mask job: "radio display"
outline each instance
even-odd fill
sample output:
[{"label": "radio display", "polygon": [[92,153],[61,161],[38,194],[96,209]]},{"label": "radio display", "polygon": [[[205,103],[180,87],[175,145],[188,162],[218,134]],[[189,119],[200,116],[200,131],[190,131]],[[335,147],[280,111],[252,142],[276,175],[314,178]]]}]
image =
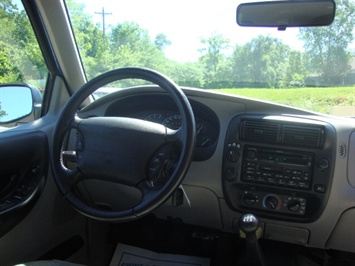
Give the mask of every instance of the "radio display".
[{"label": "radio display", "polygon": [[284,164],[303,165],[307,165],[309,160],[308,158],[303,158],[305,157],[301,155],[291,154],[278,154],[266,153],[262,152],[258,154],[258,158],[259,162],[268,163],[277,163]]}]

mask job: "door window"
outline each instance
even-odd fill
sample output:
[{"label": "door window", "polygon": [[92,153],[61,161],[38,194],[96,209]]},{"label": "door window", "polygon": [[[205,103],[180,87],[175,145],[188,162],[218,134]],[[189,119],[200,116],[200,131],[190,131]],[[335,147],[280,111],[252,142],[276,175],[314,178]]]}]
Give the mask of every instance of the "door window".
[{"label": "door window", "polygon": [[[30,22],[22,3],[18,1],[5,0],[0,2],[0,97],[0,127],[10,127],[22,124],[38,118],[40,103],[38,103],[38,95],[42,96],[45,90],[48,70]],[[19,93],[21,83],[31,88],[22,90],[32,94]],[[26,112],[21,113],[21,109],[25,104],[27,107],[30,100],[31,106],[26,109]],[[15,84],[17,86],[8,86]]]}]

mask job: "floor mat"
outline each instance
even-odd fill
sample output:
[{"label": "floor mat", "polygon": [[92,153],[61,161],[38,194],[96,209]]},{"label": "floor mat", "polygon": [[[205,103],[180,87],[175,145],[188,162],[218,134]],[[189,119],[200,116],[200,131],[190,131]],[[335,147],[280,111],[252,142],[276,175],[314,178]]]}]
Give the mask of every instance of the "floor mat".
[{"label": "floor mat", "polygon": [[210,266],[210,259],[192,256],[177,255],[175,254],[159,253],[144,249],[120,243],[118,243],[115,252],[111,261],[110,266],[128,266],[132,265],[139,266],[137,265],[148,266]]}]

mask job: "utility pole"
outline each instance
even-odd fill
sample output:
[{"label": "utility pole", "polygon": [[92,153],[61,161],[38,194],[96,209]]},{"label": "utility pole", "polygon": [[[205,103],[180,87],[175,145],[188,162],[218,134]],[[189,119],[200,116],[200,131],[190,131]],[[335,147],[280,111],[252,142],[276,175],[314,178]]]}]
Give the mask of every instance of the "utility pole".
[{"label": "utility pole", "polygon": [[102,16],[102,23],[103,33],[103,37],[105,37],[105,16],[108,15],[112,15],[112,13],[105,13],[104,7],[102,7],[102,12],[95,12],[95,14],[103,15]]}]

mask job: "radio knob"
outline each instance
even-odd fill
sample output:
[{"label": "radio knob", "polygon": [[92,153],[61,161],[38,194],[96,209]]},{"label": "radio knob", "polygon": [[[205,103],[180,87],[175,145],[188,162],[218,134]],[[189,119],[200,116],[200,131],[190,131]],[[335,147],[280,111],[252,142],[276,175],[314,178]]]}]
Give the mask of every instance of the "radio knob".
[{"label": "radio knob", "polygon": [[296,212],[300,210],[301,204],[298,200],[291,200],[287,205],[288,210],[293,211],[291,212]]},{"label": "radio knob", "polygon": [[263,204],[265,208],[272,209],[272,210],[279,209],[280,207],[280,200],[274,195],[269,195],[265,197],[263,201]]},{"label": "radio knob", "polygon": [[247,153],[247,158],[250,159],[254,159],[256,156],[256,152],[253,150],[249,150]]},{"label": "radio knob", "polygon": [[324,158],[320,160],[318,164],[319,164],[319,167],[323,170],[328,168],[329,166],[329,161],[326,159]]}]

